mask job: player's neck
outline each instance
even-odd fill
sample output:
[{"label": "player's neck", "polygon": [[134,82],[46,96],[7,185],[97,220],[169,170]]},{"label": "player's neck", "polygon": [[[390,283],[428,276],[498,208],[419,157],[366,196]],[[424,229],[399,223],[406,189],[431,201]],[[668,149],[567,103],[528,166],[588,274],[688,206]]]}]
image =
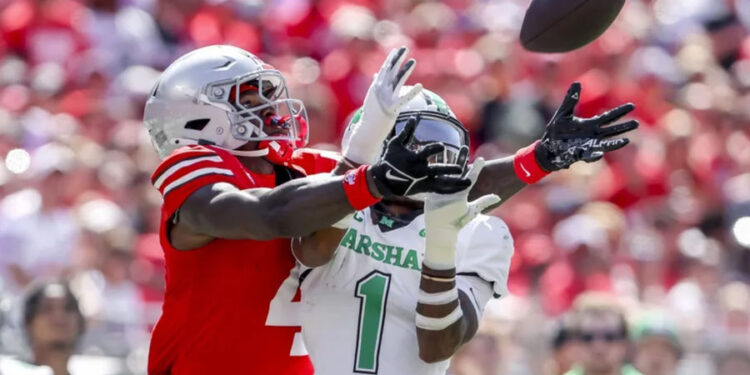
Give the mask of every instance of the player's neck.
[{"label": "player's neck", "polygon": [[[237,156],[237,158],[244,167],[249,171],[254,173],[263,174],[272,174],[274,170],[273,164],[268,161],[265,157],[255,157]],[[242,146],[237,150],[248,151],[252,151],[257,150],[258,146],[258,142],[251,141]]]},{"label": "player's neck", "polygon": [[249,171],[254,173],[263,174],[272,174],[274,171],[274,167],[272,163],[271,163],[263,157],[246,157],[238,156],[238,159],[243,166]]},{"label": "player's neck", "polygon": [[414,208],[404,206],[399,204],[390,204],[386,206],[387,212],[392,215],[398,216],[407,214],[413,212]]},{"label": "player's neck", "polygon": [[409,214],[417,210],[423,210],[423,203],[421,202],[408,199],[401,199],[387,198],[383,200],[382,205],[390,215],[402,215]]}]

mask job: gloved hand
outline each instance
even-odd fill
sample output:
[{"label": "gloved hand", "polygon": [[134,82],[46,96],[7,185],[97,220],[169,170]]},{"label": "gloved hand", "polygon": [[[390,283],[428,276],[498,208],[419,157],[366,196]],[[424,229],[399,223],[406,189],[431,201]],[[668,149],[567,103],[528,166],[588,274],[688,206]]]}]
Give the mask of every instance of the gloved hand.
[{"label": "gloved hand", "polygon": [[[368,172],[372,177],[376,187],[382,196],[404,196],[427,192],[442,194],[452,194],[463,190],[469,187],[471,183],[469,179],[462,176],[464,167],[458,165],[450,164],[428,164],[428,157],[443,152],[445,146],[439,143],[429,143],[416,152],[408,148],[414,133],[417,122],[416,118],[410,118],[402,131],[388,142],[382,159],[370,167]],[[458,158],[466,157],[469,149],[464,149]]]},{"label": "gloved hand", "polygon": [[636,129],[639,124],[634,120],[610,126],[604,127],[618,120],[633,110],[635,106],[631,103],[623,105],[592,118],[579,118],[574,115],[574,110],[580,98],[581,84],[575,81],[570,87],[562,104],[548,125],[541,141],[536,144],[534,151],[537,162],[541,168],[548,172],[565,169],[577,161],[593,162],[601,159],[605,153],[616,150],[630,143],[628,138],[612,138]]},{"label": "gloved hand", "polygon": [[412,99],[422,91],[422,84],[416,84],[407,92],[402,94],[401,89],[415,67],[416,60],[410,59],[401,67],[408,51],[405,46],[390,52],[379,72],[375,75],[366,95],[360,120],[353,131],[347,147],[343,151],[344,157],[353,162],[361,164],[374,164],[380,156],[381,146],[391,131],[402,106]]},{"label": "gloved hand", "polygon": [[448,195],[428,194],[424,203],[425,225],[425,254],[423,263],[431,269],[442,270],[455,268],[455,259],[456,243],[459,231],[467,224],[487,208],[500,202],[500,197],[494,194],[485,195],[471,202],[468,202],[469,191],[476,181],[485,163],[484,159],[477,158],[466,177],[471,181],[470,187],[460,192]]}]

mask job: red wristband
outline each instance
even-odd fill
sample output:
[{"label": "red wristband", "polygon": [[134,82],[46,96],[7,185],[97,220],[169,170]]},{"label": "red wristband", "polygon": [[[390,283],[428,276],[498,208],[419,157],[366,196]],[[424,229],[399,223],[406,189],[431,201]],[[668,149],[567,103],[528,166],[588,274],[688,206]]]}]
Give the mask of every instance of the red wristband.
[{"label": "red wristband", "polygon": [[540,180],[550,173],[541,168],[538,163],[535,156],[535,148],[540,141],[537,141],[530,145],[517,151],[513,161],[514,169],[516,174],[519,179],[528,184],[533,184]]},{"label": "red wristband", "polygon": [[366,172],[370,165],[361,165],[359,168],[348,170],[344,176],[343,183],[344,189],[350,204],[355,210],[361,210],[370,206],[382,199],[374,197],[370,191],[368,186]]}]

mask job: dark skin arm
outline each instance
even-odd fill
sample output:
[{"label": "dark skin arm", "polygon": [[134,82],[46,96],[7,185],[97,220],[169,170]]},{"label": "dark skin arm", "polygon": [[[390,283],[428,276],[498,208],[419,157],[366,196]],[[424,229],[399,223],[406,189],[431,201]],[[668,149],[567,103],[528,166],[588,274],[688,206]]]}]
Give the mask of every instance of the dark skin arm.
[{"label": "dark skin arm", "polygon": [[[459,304],[463,314],[456,322],[442,330],[427,330],[416,327],[420,358],[427,363],[439,362],[450,358],[462,345],[471,340],[478,330],[478,323],[475,308],[467,294],[460,290],[458,292],[459,298],[451,303],[440,305],[417,304],[417,313],[429,317],[443,317],[449,315]],[[441,282],[421,277],[420,289],[432,294],[449,290],[455,288],[455,270],[432,270],[423,265],[423,274],[450,278],[454,278],[453,282]]]},{"label": "dark skin arm", "polygon": [[[580,97],[581,85],[573,82],[563,102],[548,125],[541,139],[540,147],[536,147],[534,151],[537,162],[542,169],[550,172],[567,168],[572,164],[582,160],[589,163],[598,161],[608,152],[614,151],[629,144],[629,139],[617,137],[632,131],[638,127],[638,122],[633,120],[617,124],[613,124],[636,108],[632,104],[628,103],[591,118],[578,118],[573,114]],[[517,177],[514,171],[513,155],[505,158],[488,161],[481,173],[470,195],[471,200],[486,194],[497,194],[504,201],[527,185]]]},{"label": "dark skin arm", "polygon": [[[317,267],[325,264],[332,258],[336,248],[345,234],[345,230],[330,227],[315,232],[307,236],[292,239],[292,250],[296,258],[304,265],[308,267]],[[330,174],[335,175],[342,175],[351,168],[356,168],[360,164],[341,160]]]},{"label": "dark skin arm", "polygon": [[469,198],[470,201],[488,194],[497,194],[501,199],[501,204],[528,185],[516,176],[513,164],[514,156],[509,156],[504,158],[491,160],[487,161],[470,193]]},{"label": "dark skin arm", "polygon": [[[315,175],[290,181],[272,189],[260,188],[240,190],[228,183],[218,183],[205,186],[192,193],[180,207],[177,223],[170,229],[170,240],[175,249],[188,250],[202,246],[216,238],[268,240],[276,238],[307,236],[316,231],[326,228],[354,211],[346,196],[342,182],[343,176]],[[372,193],[377,191],[368,172],[368,184]]]}]

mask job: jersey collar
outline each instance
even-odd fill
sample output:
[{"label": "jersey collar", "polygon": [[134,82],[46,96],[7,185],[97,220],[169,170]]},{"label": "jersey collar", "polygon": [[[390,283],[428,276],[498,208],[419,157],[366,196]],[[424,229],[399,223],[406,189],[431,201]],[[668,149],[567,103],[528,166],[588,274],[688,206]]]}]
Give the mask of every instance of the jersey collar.
[{"label": "jersey collar", "polygon": [[404,227],[408,226],[416,218],[423,214],[423,209],[416,209],[408,213],[399,215],[395,215],[389,212],[385,204],[379,202],[370,207],[371,218],[373,223],[377,225],[380,231],[384,233]]}]

